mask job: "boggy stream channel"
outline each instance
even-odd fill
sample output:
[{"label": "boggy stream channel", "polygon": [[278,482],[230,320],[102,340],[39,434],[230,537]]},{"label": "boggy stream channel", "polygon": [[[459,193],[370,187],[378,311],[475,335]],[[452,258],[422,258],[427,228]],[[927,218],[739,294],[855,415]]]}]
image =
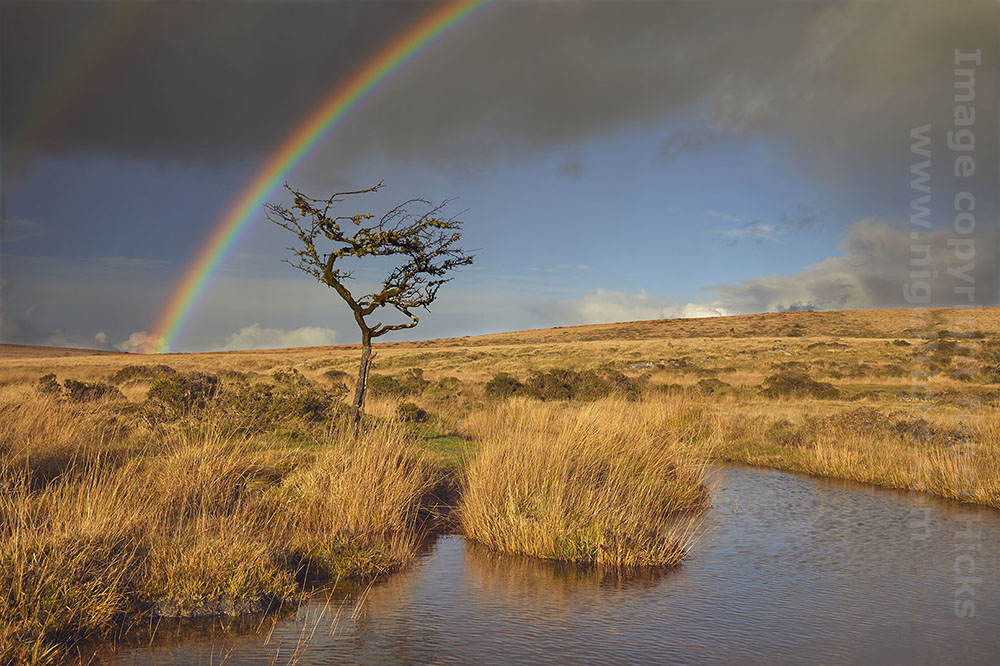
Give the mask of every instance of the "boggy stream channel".
[{"label": "boggy stream channel", "polygon": [[[670,571],[624,579],[606,572],[490,553],[455,536],[441,536],[417,564],[357,595],[335,600],[317,599],[274,626],[234,636],[206,629],[163,630],[151,646],[124,648],[99,660],[119,664],[287,664],[300,640],[305,644],[298,664],[463,664],[560,663],[564,664],[655,663],[864,663],[879,664],[1000,663],[1000,511],[851,483],[743,467],[713,468],[713,505],[707,520],[713,526],[682,565]],[[342,609],[333,633],[330,619]]]}]

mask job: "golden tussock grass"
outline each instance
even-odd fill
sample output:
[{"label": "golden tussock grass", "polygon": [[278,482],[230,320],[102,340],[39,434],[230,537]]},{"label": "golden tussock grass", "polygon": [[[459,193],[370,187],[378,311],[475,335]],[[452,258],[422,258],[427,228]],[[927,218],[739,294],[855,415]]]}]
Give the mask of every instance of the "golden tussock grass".
[{"label": "golden tussock grass", "polygon": [[439,481],[438,472],[414,446],[411,436],[397,423],[374,425],[359,442],[337,437],[322,451],[289,447],[268,437],[243,435],[209,419],[149,432],[143,426],[111,425],[89,413],[102,407],[94,403],[83,409],[44,398],[6,409],[0,427],[4,445],[0,453],[0,662],[42,663],[64,657],[79,641],[117,634],[150,614],[186,615],[257,612],[299,601],[309,583],[393,572],[417,552],[424,529],[422,510]]},{"label": "golden tussock grass", "polygon": [[731,413],[716,412],[711,425],[719,431],[710,448],[711,455],[717,459],[863,482],[886,487],[924,491],[946,498],[1000,507],[1000,417],[992,410],[979,410],[965,417],[957,428],[939,420],[928,420],[902,412],[888,413],[869,407],[845,408],[821,419],[800,413],[790,418],[776,418],[771,410],[759,407]]},{"label": "golden tussock grass", "polygon": [[697,516],[693,512],[707,501],[702,460],[692,452],[689,439],[696,415],[685,405],[662,402],[642,403],[608,400],[579,407],[514,399],[491,410],[471,416],[467,428],[481,445],[466,469],[458,512],[462,531],[468,537],[498,551],[551,559],[619,567],[632,567],[675,564],[682,559],[696,531]]}]

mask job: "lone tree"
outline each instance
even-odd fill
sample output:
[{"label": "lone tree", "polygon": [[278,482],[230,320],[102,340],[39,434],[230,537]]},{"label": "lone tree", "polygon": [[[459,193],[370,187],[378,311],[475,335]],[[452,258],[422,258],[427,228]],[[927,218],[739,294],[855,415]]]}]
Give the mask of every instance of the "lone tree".
[{"label": "lone tree", "polygon": [[[384,186],[381,182],[367,189],[336,193],[325,199],[312,198],[284,184],[293,199],[292,209],[279,204],[266,203],[267,219],[297,236],[297,246],[288,248],[296,259],[285,261],[334,289],[351,309],[361,332],[362,353],[351,415],[351,426],[355,438],[360,431],[364,411],[367,377],[373,359],[372,340],[392,331],[413,328],[420,322],[414,309],[427,308],[435,300],[439,287],[452,279],[445,276],[454,269],[471,264],[474,258],[460,247],[462,221],[441,214],[451,199],[435,205],[425,199],[411,199],[391,209],[375,222],[375,216],[369,213],[346,215],[335,214],[330,210],[350,197],[376,192]],[[389,257],[394,258],[378,292],[356,296],[345,285],[354,272],[343,267],[344,260]],[[403,323],[385,324],[381,321],[371,325],[367,318],[383,308],[392,308],[409,319]]]}]

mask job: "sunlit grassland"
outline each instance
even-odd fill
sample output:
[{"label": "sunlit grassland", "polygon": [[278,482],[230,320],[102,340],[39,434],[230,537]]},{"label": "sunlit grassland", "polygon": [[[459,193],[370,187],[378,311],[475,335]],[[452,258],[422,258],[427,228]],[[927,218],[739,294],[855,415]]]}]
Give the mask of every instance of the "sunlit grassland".
[{"label": "sunlit grassland", "polygon": [[[356,371],[357,349],[346,347],[177,355],[74,355],[6,347],[0,361],[0,661],[53,661],[83,640],[115,636],[148,616],[254,612],[296,604],[313,589],[345,578],[387,575],[412,560],[429,530],[453,529],[496,551],[624,569],[678,563],[698,534],[699,509],[710,503],[704,466],[714,461],[752,464],[914,490],[1000,507],[1000,321],[995,310],[970,311],[803,313],[597,326],[379,346],[369,404],[369,427],[359,443],[344,435],[338,407]],[[207,372],[219,390],[179,409],[153,394],[159,363],[185,377]],[[39,378],[50,373],[59,384],[68,379],[110,384],[116,391],[93,401],[40,390]],[[497,373],[510,375],[512,398],[487,390]]]}]

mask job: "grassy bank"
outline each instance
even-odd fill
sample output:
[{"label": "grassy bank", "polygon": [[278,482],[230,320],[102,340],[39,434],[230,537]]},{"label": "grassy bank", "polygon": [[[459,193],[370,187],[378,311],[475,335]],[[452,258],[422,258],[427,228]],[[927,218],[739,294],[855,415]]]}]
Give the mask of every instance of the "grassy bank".
[{"label": "grassy bank", "polygon": [[1000,419],[994,409],[980,409],[964,415],[961,424],[899,412],[888,412],[871,407],[838,409],[820,418],[808,413],[775,419],[766,409],[745,409],[736,413],[719,412],[714,415],[711,427],[719,434],[705,450],[715,459],[864,482],[886,487],[924,491],[941,497],[1000,508]]},{"label": "grassy bank", "polygon": [[210,412],[168,423],[154,423],[100,400],[81,406],[42,397],[3,407],[0,428],[0,663],[45,662],[63,657],[81,640],[116,635],[153,614],[177,616],[258,612],[296,603],[312,585],[347,577],[379,575],[396,570],[416,553],[439,474],[400,423],[378,423],[357,443],[331,432],[332,443],[321,447],[231,426],[230,416]]}]

